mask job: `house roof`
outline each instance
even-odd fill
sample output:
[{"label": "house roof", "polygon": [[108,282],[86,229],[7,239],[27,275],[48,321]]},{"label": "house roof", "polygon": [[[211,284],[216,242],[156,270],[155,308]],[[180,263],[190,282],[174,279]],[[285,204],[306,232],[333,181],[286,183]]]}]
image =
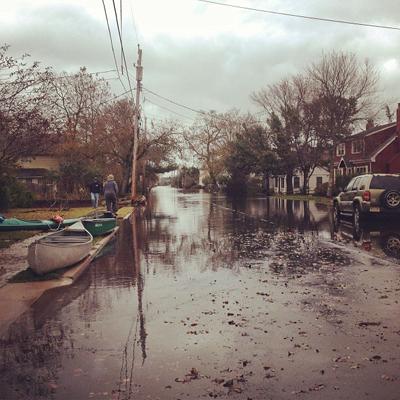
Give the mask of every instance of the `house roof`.
[{"label": "house roof", "polygon": [[44,168],[28,168],[30,169],[22,168],[18,168],[16,172],[18,178],[36,178],[41,177],[48,176],[49,172],[49,170]]},{"label": "house roof", "polygon": [[377,155],[381,152],[394,141],[396,140],[397,136],[397,134],[395,134],[390,137],[384,142],[376,149],[369,155],[369,157],[371,160],[371,161],[375,162],[375,159]]},{"label": "house roof", "polygon": [[377,126],[351,135],[343,141],[347,141],[352,140],[356,138],[361,138],[361,137],[373,135],[384,130],[392,128],[395,128],[397,124],[396,122],[393,122]]}]

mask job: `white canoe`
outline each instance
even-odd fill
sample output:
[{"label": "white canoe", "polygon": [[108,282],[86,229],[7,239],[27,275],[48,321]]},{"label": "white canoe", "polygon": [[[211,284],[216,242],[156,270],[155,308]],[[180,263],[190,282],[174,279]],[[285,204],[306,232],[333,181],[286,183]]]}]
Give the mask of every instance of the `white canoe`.
[{"label": "white canoe", "polygon": [[29,265],[34,272],[40,275],[75,264],[88,256],[92,247],[93,237],[84,227],[80,221],[60,231],[48,235],[31,244],[28,249],[28,261]]}]

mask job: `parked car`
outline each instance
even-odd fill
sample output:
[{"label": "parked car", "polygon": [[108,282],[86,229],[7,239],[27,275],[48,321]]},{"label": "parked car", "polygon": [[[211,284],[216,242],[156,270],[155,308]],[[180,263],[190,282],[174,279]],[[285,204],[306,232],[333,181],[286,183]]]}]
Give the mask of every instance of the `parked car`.
[{"label": "parked car", "polygon": [[353,178],[344,190],[333,201],[335,219],[339,219],[344,214],[351,215],[355,225],[359,224],[360,220],[369,215],[385,215],[400,216],[400,174],[365,174]]}]

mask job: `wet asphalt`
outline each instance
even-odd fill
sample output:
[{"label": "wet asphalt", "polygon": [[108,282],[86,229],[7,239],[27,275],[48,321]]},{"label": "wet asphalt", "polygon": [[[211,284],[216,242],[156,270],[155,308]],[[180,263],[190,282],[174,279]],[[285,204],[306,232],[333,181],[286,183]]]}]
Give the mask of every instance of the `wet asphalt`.
[{"label": "wet asphalt", "polygon": [[107,246],[85,274],[74,285],[49,291],[2,336],[0,344],[0,399],[60,399],[64,400],[97,399],[191,399],[214,398],[256,399],[399,399],[400,393],[400,269],[397,225],[377,221],[355,230],[350,221],[334,222],[327,206],[306,202],[264,198],[230,201],[223,196],[196,192],[187,194],[166,186],[154,189],[148,208],[124,222],[117,239]]}]

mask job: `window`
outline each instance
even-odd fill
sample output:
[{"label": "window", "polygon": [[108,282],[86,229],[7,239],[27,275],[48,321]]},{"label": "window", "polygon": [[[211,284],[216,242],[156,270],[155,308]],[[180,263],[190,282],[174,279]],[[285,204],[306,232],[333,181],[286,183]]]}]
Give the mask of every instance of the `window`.
[{"label": "window", "polygon": [[336,151],[336,155],[339,156],[344,156],[345,154],[345,143],[339,143],[341,144],[337,145]]},{"label": "window", "polygon": [[281,187],[284,188],[285,186],[285,178],[281,178]]},{"label": "window", "polygon": [[323,178],[321,176],[317,176],[316,179],[316,185],[317,187],[321,187],[323,183]]},{"label": "window", "polygon": [[352,190],[357,190],[358,188],[358,186],[362,178],[359,177],[355,179],[353,183],[351,191]]},{"label": "window", "polygon": [[355,182],[355,178],[353,178],[346,187],[345,191],[347,191],[351,190],[352,187],[354,182]]},{"label": "window", "polygon": [[381,189],[396,190],[400,190],[400,176],[391,176],[377,175],[372,178],[370,185],[370,189]]},{"label": "window", "polygon": [[363,174],[368,173],[368,166],[359,166],[361,167],[356,167],[356,171],[354,171],[358,174]]},{"label": "window", "polygon": [[363,149],[363,143],[362,139],[358,139],[351,142],[352,150],[352,154],[357,154],[362,153]]},{"label": "window", "polygon": [[296,176],[294,178],[293,185],[294,189],[296,189],[300,188],[300,178]]}]

